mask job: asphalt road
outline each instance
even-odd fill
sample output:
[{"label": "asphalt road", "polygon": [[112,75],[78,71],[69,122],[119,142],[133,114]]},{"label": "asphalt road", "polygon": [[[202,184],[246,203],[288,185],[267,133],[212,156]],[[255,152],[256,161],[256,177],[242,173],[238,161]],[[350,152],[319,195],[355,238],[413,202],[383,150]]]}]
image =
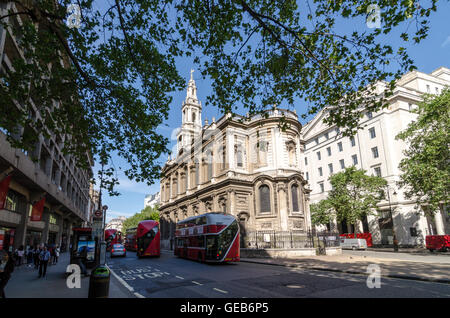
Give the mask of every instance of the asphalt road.
[{"label": "asphalt road", "polygon": [[380,278],[380,288],[368,288],[367,283],[368,277],[364,275],[356,275],[315,270],[307,270],[277,266],[248,263],[207,264],[178,258],[170,253],[163,252],[160,258],[147,258],[137,259],[134,252],[127,252],[127,258],[108,258],[108,265],[119,278],[134,290],[137,296],[152,298],[247,298],[332,297],[355,297],[359,298],[394,297],[408,298],[413,297],[450,297],[450,284],[423,282],[411,280]]}]

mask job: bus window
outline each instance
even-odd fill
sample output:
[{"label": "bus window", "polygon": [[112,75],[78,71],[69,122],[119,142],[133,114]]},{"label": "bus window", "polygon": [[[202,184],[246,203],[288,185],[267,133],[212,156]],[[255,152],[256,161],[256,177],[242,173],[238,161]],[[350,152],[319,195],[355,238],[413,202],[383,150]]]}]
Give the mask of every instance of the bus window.
[{"label": "bus window", "polygon": [[221,255],[222,255],[227,252],[227,251],[236,235],[238,230],[238,226],[236,221],[234,221],[229,227],[218,236],[217,248],[217,252]]}]

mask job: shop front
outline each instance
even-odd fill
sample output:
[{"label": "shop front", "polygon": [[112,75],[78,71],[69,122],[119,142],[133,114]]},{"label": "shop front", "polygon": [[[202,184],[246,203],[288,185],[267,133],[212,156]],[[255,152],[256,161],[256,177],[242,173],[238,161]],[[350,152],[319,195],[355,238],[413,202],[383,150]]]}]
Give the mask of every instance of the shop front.
[{"label": "shop front", "polygon": [[42,232],[30,230],[27,230],[26,234],[25,245],[28,246],[34,247],[39,245],[41,243],[42,237]]},{"label": "shop front", "polygon": [[13,228],[4,227],[0,226],[0,250],[4,250],[8,251],[14,247],[15,229]]}]

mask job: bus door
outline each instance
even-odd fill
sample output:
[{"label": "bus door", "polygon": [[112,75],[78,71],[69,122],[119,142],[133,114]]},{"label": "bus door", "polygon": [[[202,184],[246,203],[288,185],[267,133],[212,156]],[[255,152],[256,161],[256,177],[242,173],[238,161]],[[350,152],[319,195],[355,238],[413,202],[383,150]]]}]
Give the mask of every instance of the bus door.
[{"label": "bus door", "polygon": [[206,246],[205,259],[211,259],[209,260],[217,259],[217,235],[207,235],[206,238]]}]

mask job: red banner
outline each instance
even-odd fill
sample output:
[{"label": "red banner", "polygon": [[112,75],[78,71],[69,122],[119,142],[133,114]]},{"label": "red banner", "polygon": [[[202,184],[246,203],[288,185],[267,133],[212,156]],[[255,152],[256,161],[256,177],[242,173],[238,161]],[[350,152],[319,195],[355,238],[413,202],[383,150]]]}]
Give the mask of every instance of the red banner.
[{"label": "red banner", "polygon": [[33,221],[41,221],[45,202],[45,197],[42,198],[42,199],[34,204],[32,208],[32,211],[30,220]]},{"label": "red banner", "polygon": [[8,176],[0,182],[0,210],[3,209],[4,209],[6,201],[7,194],[9,189],[10,179],[11,181],[11,176]]}]

